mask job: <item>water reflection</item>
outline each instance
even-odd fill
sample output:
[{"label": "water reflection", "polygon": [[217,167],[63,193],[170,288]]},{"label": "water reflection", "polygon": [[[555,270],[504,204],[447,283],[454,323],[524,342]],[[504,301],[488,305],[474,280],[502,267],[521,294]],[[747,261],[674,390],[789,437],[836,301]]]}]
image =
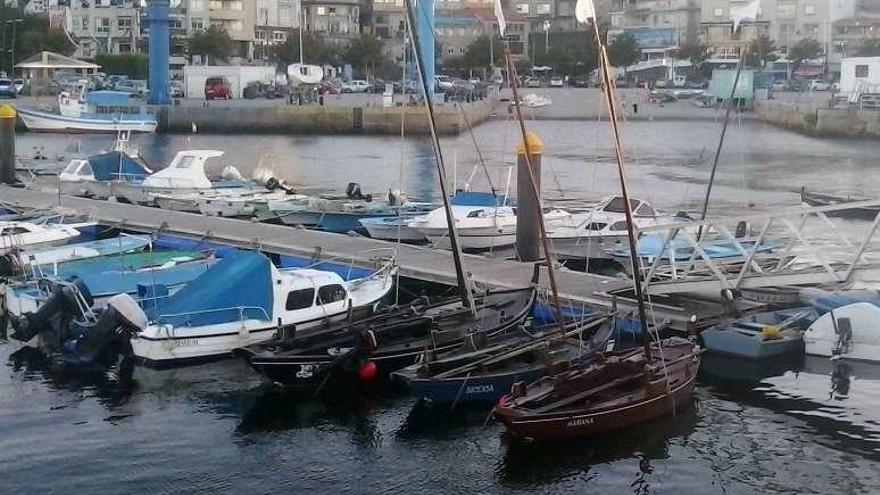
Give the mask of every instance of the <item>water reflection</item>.
[{"label": "water reflection", "polygon": [[396,437],[401,440],[408,440],[428,438],[440,439],[451,438],[464,434],[466,430],[485,427],[492,420],[491,413],[491,406],[482,406],[461,404],[453,409],[446,405],[438,405],[424,399],[417,399],[407,415],[403,423],[396,433]]},{"label": "water reflection", "polygon": [[496,474],[502,482],[513,487],[537,485],[552,483],[576,474],[588,475],[593,466],[636,457],[639,461],[639,472],[632,484],[633,493],[646,493],[650,491],[649,476],[653,470],[652,461],[667,459],[669,455],[669,446],[672,439],[688,437],[694,430],[698,419],[698,405],[690,403],[676,411],[675,415],[633,428],[593,438],[583,438],[544,442],[529,442],[504,434],[503,439],[504,454]]}]

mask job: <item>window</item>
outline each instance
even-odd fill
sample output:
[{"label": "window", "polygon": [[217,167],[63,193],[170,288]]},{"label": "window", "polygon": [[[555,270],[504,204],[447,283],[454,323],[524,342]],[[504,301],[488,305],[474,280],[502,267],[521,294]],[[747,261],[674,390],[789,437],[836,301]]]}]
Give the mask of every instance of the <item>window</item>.
[{"label": "window", "polygon": [[855,77],[860,78],[868,78],[869,76],[869,66],[865,64],[866,65],[856,65],[855,68]]},{"label": "window", "polygon": [[788,19],[796,17],[797,9],[795,4],[786,4],[780,3],[777,7],[777,13],[778,17],[783,18],[788,18]]},{"label": "window", "polygon": [[132,25],[132,18],[130,17],[119,17],[117,20],[117,26],[118,30],[131,29]]},{"label": "window", "polygon": [[620,231],[627,230],[627,222],[625,221],[621,221],[614,223],[610,228],[610,230],[615,231]]},{"label": "window", "polygon": [[326,15],[326,7],[317,7],[317,15],[322,15],[320,16]]},{"label": "window", "polygon": [[529,12],[529,4],[525,3],[518,3],[520,4],[516,4],[516,11],[521,14],[528,14]]},{"label": "window", "polygon": [[657,215],[654,210],[649,204],[643,203],[637,210],[635,213],[636,216],[643,217],[653,217]]},{"label": "window", "polygon": [[605,228],[607,224],[606,223],[596,222],[591,222],[593,223],[589,223],[586,227],[587,230],[596,231],[600,231]]},{"label": "window", "polygon": [[811,23],[813,24],[804,24],[805,35],[813,37],[818,37],[819,31],[819,24]]},{"label": "window", "polygon": [[816,8],[814,4],[806,4],[804,7],[804,14],[807,15],[815,15],[816,11]]},{"label": "window", "polygon": [[537,13],[540,14],[549,14],[550,12],[550,4],[548,3],[537,4]]},{"label": "window", "polygon": [[[624,206],[622,197],[616,197],[609,201],[607,206],[603,208],[604,211],[616,213],[624,213]],[[630,199],[630,208],[632,209],[639,205],[636,199]]]},{"label": "window", "polygon": [[110,33],[110,18],[95,18],[95,29],[97,33]]},{"label": "window", "polygon": [[192,30],[196,31],[200,31],[205,29],[205,27],[204,20],[202,19],[193,18],[192,20],[191,18],[191,26]]},{"label": "window", "polygon": [[[175,166],[175,168],[180,169],[186,169],[190,168],[194,160],[194,156],[182,156],[179,162]],[[206,81],[206,85],[215,84],[219,84],[215,77],[214,79],[209,79]]]},{"label": "window", "polygon": [[714,8],[713,12],[713,16],[716,17],[723,17],[724,15],[724,8]]},{"label": "window", "polygon": [[318,292],[318,299],[317,304],[324,305],[344,300],[347,294],[344,288],[338,284],[332,284],[320,288]]},{"label": "window", "polygon": [[329,16],[335,16],[337,11],[336,12],[336,7],[328,7],[328,9],[327,11]]},{"label": "window", "polygon": [[285,308],[289,311],[304,309],[312,306],[314,301],[315,292],[314,288],[308,288],[289,292],[287,298]]},{"label": "window", "polygon": [[266,32],[264,31],[256,31],[255,34],[255,38],[258,40],[266,40]]},{"label": "window", "polygon": [[284,42],[286,39],[285,33],[282,31],[273,31],[272,36],[273,41],[278,42]]},{"label": "window", "polygon": [[190,10],[193,11],[202,11],[206,10],[206,0],[190,0],[189,5]]}]

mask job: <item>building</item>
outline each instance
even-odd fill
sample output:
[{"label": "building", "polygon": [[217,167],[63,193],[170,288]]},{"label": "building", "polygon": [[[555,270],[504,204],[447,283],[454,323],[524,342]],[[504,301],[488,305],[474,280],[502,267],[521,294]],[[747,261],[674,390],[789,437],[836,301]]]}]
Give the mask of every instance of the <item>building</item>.
[{"label": "building", "polygon": [[832,13],[831,24],[831,37],[830,70],[839,69],[842,58],[850,57],[856,54],[861,45],[867,41],[880,39],[880,3],[875,0],[831,0],[841,7]]},{"label": "building", "polygon": [[267,59],[271,46],[276,44],[285,43],[289,36],[295,35],[300,26],[301,17],[302,17],[300,0],[256,0],[255,43],[255,59]]},{"label": "building", "polygon": [[403,57],[407,17],[404,0],[373,0],[370,30],[372,35],[383,42],[386,55],[395,60],[401,61]]},{"label": "building", "polygon": [[622,9],[612,12],[609,33],[609,40],[621,33],[632,34],[642,49],[665,49],[674,48],[697,42],[700,26],[700,3],[696,0],[624,0],[618,5]]},{"label": "building", "polygon": [[75,1],[70,3],[71,28],[71,36],[77,40],[76,56],[93,57],[100,53],[127,53],[139,51],[139,45],[142,27],[140,2],[133,0],[110,2],[110,0],[99,0],[92,2]]},{"label": "building", "polygon": [[719,65],[736,64],[747,46],[751,41],[769,33],[770,22],[766,19],[763,13],[764,9],[760,10],[756,20],[743,22],[739,33],[734,36],[733,29],[732,11],[749,4],[744,0],[703,0],[701,5],[700,42],[706,46],[708,54],[707,63]]},{"label": "building", "polygon": [[319,33],[329,42],[343,45],[360,36],[361,32],[361,15],[362,5],[360,0],[302,0],[306,31]]},{"label": "building", "polygon": [[[435,29],[437,40],[440,46],[440,56],[442,62],[465,55],[469,46],[482,36],[486,36],[498,40],[499,32],[493,9],[454,9],[446,11],[438,11],[435,16]],[[505,11],[506,28],[505,39],[509,44],[511,54],[514,59],[527,58],[528,50],[529,19],[522,15],[512,11]],[[497,61],[498,66],[503,62]]]}]

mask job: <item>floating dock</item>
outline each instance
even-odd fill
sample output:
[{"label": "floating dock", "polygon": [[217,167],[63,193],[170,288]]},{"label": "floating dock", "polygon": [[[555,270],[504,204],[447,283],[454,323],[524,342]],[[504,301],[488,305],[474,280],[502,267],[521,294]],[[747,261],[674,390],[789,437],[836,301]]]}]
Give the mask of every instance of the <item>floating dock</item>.
[{"label": "floating dock", "polygon": [[[371,266],[379,256],[390,256],[396,249],[401,275],[408,278],[452,286],[456,284],[451,252],[432,248],[387,242],[354,235],[344,235],[230,218],[216,217],[113,202],[65,196],[52,192],[0,186],[0,199],[7,204],[37,209],[65,208],[105,225],[131,231],[148,233],[163,232],[245,248],[257,249],[270,253],[312,257],[322,260],[337,259],[351,260],[356,266]],[[556,275],[561,297],[573,304],[585,304],[609,307],[616,305],[624,309],[634,307],[634,301],[626,295],[631,286],[630,280],[585,273],[561,268]],[[464,255],[465,268],[475,284],[484,287],[513,288],[525,286],[531,281],[535,264],[475,255]],[[723,314],[721,306],[715,301],[688,297],[653,301],[656,318],[671,320],[675,329],[684,330],[693,314],[703,324],[714,322]],[[546,269],[542,268],[541,287],[547,289]]]}]

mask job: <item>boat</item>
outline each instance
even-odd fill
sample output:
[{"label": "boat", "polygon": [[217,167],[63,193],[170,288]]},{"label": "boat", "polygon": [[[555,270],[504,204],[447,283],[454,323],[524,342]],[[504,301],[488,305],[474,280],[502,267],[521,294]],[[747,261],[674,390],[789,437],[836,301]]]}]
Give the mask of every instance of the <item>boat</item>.
[{"label": "boat", "polygon": [[[617,195],[604,198],[594,207],[583,213],[573,213],[566,221],[554,223],[548,233],[556,256],[565,259],[591,259],[610,258],[612,251],[617,249],[628,250],[625,213],[621,196]],[[648,201],[632,199],[632,209],[637,228],[680,222],[684,225],[692,220],[684,215],[671,216],[659,214]]]},{"label": "boat", "polygon": [[39,273],[49,270],[56,265],[81,260],[105,256],[109,256],[138,251],[143,249],[150,245],[150,238],[124,234],[119,237],[68,244],[56,247],[45,247],[22,250],[5,255],[11,268],[18,268],[8,273],[0,269],[0,275],[11,275],[16,271],[21,271],[25,270]]},{"label": "boat", "polygon": [[0,222],[0,256],[14,249],[25,249],[40,246],[62,244],[80,236],[81,232],[71,225],[60,223],[37,223],[21,221]]},{"label": "boat", "polygon": [[84,158],[72,159],[58,175],[59,185],[61,193],[77,196],[89,197],[95,199],[105,199],[116,195],[112,187],[119,182],[140,182],[152,172],[141,160],[124,149],[116,149]]},{"label": "boat", "polygon": [[118,181],[112,186],[117,199],[135,204],[155,206],[159,203],[168,209],[178,209],[186,211],[198,211],[198,204],[195,200],[200,192],[213,194],[221,190],[225,192],[232,191],[238,192],[256,187],[251,183],[239,180],[227,180],[213,181],[206,176],[205,168],[208,162],[222,157],[225,152],[217,150],[188,150],[178,152],[167,167],[145,177],[139,181]]},{"label": "boat", "polygon": [[880,306],[869,302],[857,302],[828,311],[809,326],[804,334],[805,352],[809,355],[829,357],[835,359],[847,359],[872,362],[880,362]]},{"label": "boat", "polygon": [[[171,295],[160,285],[153,285],[149,296],[138,301],[145,316],[139,319],[147,322],[143,328],[132,328],[130,343],[133,354],[146,363],[156,365],[178,363],[196,359],[230,356],[231,350],[271,339],[277,330],[301,331],[371,314],[392,288],[396,267],[392,261],[386,263],[366,277],[346,281],[335,272],[307,269],[276,269],[262,253],[245,251],[228,256]],[[87,333],[79,342],[84,343],[90,338]],[[247,287],[247,290],[233,290],[237,287]]]},{"label": "boat", "polygon": [[[453,205],[452,211],[458,230],[462,249],[476,251],[511,246],[516,243],[516,208],[508,206],[485,206]],[[423,234],[434,247],[450,249],[448,230],[445,212],[441,207],[425,215],[413,218],[406,226]],[[568,218],[570,214],[564,210],[553,208],[544,208],[544,220],[551,225],[555,222],[561,222]]]},{"label": "boat", "polygon": [[25,126],[31,131],[54,132],[116,133],[121,131],[151,133],[156,131],[158,122],[155,116],[147,112],[142,104],[132,105],[132,94],[119,91],[87,91],[83,85],[73,92],[62,91],[58,97],[59,114],[21,107],[15,108]]},{"label": "boat", "polygon": [[291,86],[310,85],[314,85],[320,83],[324,76],[323,67],[301,63],[288,64],[287,71],[288,80]]},{"label": "boat", "polygon": [[707,352],[723,354],[749,359],[757,360],[773,358],[782,354],[802,352],[804,331],[818,316],[812,308],[806,307],[761,312],[716,325],[702,331],[700,335]]},{"label": "boat", "polygon": [[815,308],[819,315],[823,315],[828,312],[848,305],[860,302],[869,303],[874,305],[880,307],[880,291],[873,289],[826,290],[818,288],[811,287],[799,289],[798,293],[800,301]]},{"label": "boat", "polygon": [[[428,348],[440,353],[460,346],[473,336],[482,335],[489,337],[509,331],[520,325],[528,315],[535,297],[535,289],[528,288],[492,292],[476,297],[472,307],[464,306],[459,298],[450,298],[427,304],[422,301],[358,322],[339,326],[311,334],[278,339],[262,345],[248,347],[237,351],[249,363],[252,368],[272,382],[295,388],[308,388],[317,386],[331,374],[344,367],[340,363],[346,359],[359,363],[373,362],[382,376],[412,364]],[[369,349],[365,349],[362,343],[367,335],[370,341]],[[359,367],[353,366],[345,370],[355,373]]]},{"label": "boat", "polygon": [[257,217],[268,213],[268,202],[286,199],[293,199],[304,200],[308,196],[293,194],[285,190],[265,191],[254,190],[242,193],[211,196],[212,195],[204,195],[197,197],[196,201],[198,212],[207,216],[230,217]]},{"label": "boat", "polygon": [[581,361],[592,359],[594,353],[605,348],[614,328],[611,319],[604,316],[588,318],[584,321],[571,321],[566,323],[562,331],[554,321],[539,327],[506,333],[491,339],[482,339],[484,345],[478,346],[478,339],[471,339],[465,345],[446,353],[438,354],[433,350],[426,351],[417,363],[393,373],[392,377],[403,382],[417,396],[427,399],[436,404],[494,403],[517,382],[529,383],[549,374],[556,374]]},{"label": "boat", "polygon": [[529,108],[538,108],[548,106],[552,104],[552,100],[546,97],[538,95],[534,93],[530,93],[523,96],[521,101],[522,105],[523,105]]},{"label": "boat", "polygon": [[[836,206],[863,200],[859,198],[843,197],[817,193],[807,191],[804,185],[801,190],[801,200],[804,204],[815,207],[826,206]],[[880,214],[880,206],[871,206],[867,207],[861,207],[842,210],[827,211],[825,215],[845,218],[867,220],[874,220],[877,215]]]}]

